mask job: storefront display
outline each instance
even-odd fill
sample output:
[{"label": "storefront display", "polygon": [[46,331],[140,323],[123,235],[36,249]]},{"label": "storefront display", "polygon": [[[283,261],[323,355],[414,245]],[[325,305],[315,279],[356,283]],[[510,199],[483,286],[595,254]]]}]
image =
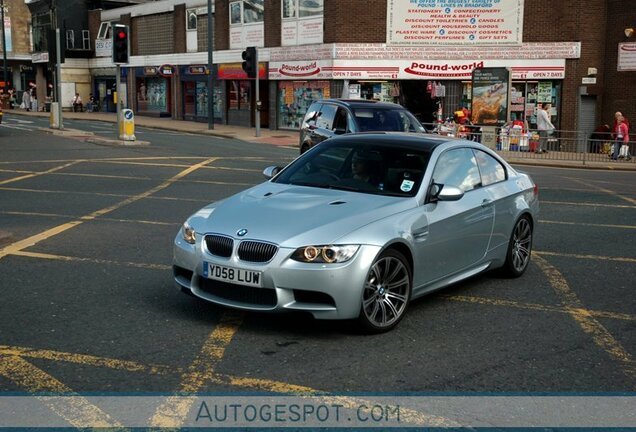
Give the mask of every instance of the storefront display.
[{"label": "storefront display", "polygon": [[280,112],[278,118],[278,127],[285,129],[298,129],[300,126],[308,108],[314,100],[317,100],[330,97],[330,89],[328,81],[283,81],[279,83],[279,88],[278,92],[279,96],[278,104]]},{"label": "storefront display", "polygon": [[162,77],[146,77],[137,79],[137,110],[140,112],[146,112],[165,113],[169,112],[168,106],[169,94],[169,80]]}]

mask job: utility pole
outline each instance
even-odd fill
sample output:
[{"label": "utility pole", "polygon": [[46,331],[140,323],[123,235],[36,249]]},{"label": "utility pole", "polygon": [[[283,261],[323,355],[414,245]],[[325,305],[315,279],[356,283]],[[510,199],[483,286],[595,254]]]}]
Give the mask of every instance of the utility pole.
[{"label": "utility pole", "polygon": [[213,65],[213,29],[212,0],[207,0],[207,31],[208,53],[208,80],[207,84],[208,98],[207,108],[208,114],[208,129],[214,129],[214,88]]}]

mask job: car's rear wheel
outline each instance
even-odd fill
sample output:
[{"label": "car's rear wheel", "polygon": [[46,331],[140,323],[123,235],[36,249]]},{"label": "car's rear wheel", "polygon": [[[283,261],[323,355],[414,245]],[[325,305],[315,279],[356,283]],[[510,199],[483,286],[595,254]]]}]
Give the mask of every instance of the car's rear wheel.
[{"label": "car's rear wheel", "polygon": [[363,290],[360,316],[359,321],[365,331],[376,333],[387,331],[395,327],[404,315],[410,300],[412,280],[411,271],[408,261],[402,254],[394,250],[387,250],[378,257],[373,264],[367,276]]},{"label": "car's rear wheel", "polygon": [[516,223],[512,232],[508,247],[506,260],[502,270],[507,277],[520,277],[526,270],[530,260],[532,245],[533,228],[530,219],[526,216],[522,216]]}]

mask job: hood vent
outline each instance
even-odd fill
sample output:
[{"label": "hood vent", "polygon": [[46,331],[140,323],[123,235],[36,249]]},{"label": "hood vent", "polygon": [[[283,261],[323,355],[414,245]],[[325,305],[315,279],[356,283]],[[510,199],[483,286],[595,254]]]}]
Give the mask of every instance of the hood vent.
[{"label": "hood vent", "polygon": [[346,204],[346,202],[344,201],[338,200],[336,201],[330,202],[329,205],[339,205]]}]

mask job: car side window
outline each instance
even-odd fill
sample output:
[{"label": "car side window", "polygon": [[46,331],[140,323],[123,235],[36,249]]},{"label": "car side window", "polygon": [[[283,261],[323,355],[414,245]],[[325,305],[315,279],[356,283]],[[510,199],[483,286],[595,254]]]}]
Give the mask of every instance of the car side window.
[{"label": "car side window", "polygon": [[306,114],[303,120],[305,124],[310,125],[315,125],[318,118],[320,114],[321,104],[312,104]]},{"label": "car side window", "polygon": [[468,148],[461,148],[447,151],[440,156],[437,162],[433,175],[433,181],[438,184],[451,185],[459,188],[465,192],[469,191],[481,186],[481,179],[476,159],[472,150]]},{"label": "car side window", "polygon": [[350,132],[348,129],[348,119],[347,112],[343,107],[338,108],[334,121],[333,128],[336,133],[339,134]]},{"label": "car side window", "polygon": [[336,114],[336,106],[329,104],[323,104],[321,110],[320,114],[316,122],[316,127],[325,129],[332,130],[333,128],[334,119]]},{"label": "car side window", "polygon": [[487,153],[480,150],[473,150],[481,175],[481,181],[483,186],[488,186],[488,185],[503,181],[506,179],[506,173],[505,169],[501,163]]}]

